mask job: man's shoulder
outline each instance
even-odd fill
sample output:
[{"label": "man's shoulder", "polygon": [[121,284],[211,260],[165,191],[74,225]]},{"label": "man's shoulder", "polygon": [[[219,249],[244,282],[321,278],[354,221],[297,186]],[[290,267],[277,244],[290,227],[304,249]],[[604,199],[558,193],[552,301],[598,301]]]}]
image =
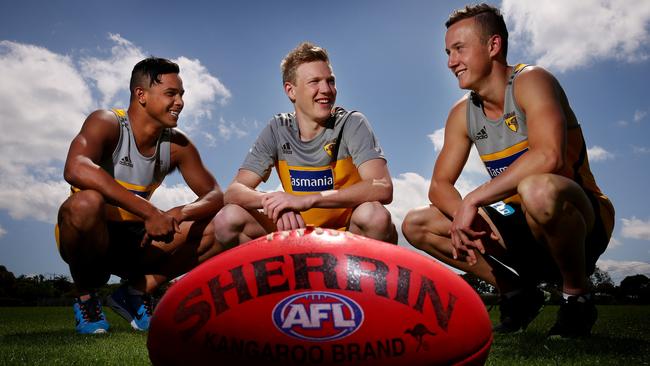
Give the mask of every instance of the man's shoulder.
[{"label": "man's shoulder", "polygon": [[177,127],[173,128],[167,128],[163,130],[163,134],[162,139],[164,140],[168,139],[172,144],[184,146],[192,143],[191,140],[187,134]]},{"label": "man's shoulder", "polygon": [[104,109],[98,109],[89,114],[86,120],[88,121],[93,120],[109,123],[117,123],[121,113],[126,117],[126,111],[119,109],[112,110]]},{"label": "man's shoulder", "polygon": [[523,66],[516,71],[516,77],[512,83],[518,86],[525,84],[527,85],[532,83],[532,84],[551,81],[556,79],[555,78],[552,73],[540,66],[534,65],[529,65],[519,64]]},{"label": "man's shoulder", "polygon": [[466,116],[466,110],[470,101],[476,101],[477,97],[473,95],[473,92],[468,92],[453,104],[449,112],[449,117],[456,116]]},{"label": "man's shoulder", "polygon": [[110,137],[119,136],[119,120],[115,113],[112,110],[98,109],[89,114],[84,122],[80,133],[85,135],[87,134],[91,134],[95,136],[100,136],[105,135]]}]

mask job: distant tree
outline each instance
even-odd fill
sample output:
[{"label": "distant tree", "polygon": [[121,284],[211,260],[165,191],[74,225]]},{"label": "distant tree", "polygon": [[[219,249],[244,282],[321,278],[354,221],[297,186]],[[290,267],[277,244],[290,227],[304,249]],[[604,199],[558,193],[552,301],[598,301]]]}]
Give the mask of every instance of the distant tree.
[{"label": "distant tree", "polygon": [[636,274],[638,275],[629,276],[625,277],[621,282],[619,289],[621,295],[636,302],[646,303],[650,303],[650,279],[646,276],[642,274]]},{"label": "distant tree", "polygon": [[495,293],[496,290],[495,287],[486,282],[474,275],[469,273],[465,273],[460,276],[479,294]]},{"label": "distant tree", "polygon": [[602,270],[598,267],[596,267],[594,272],[590,278],[593,285],[593,290],[595,293],[612,295],[616,292],[616,287],[613,282],[608,272]]},{"label": "distant tree", "polygon": [[0,297],[10,297],[13,293],[16,279],[13,273],[7,270],[5,266],[0,265]]}]

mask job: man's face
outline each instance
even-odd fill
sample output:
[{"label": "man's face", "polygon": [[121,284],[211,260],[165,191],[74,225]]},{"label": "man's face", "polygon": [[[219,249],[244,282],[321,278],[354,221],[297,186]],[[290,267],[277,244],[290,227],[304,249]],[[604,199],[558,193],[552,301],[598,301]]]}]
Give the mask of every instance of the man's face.
[{"label": "man's face", "polygon": [[160,83],[154,83],[150,88],[144,88],[144,97],[146,102],[145,107],[149,115],[154,119],[162,123],[164,127],[176,127],[180,113],[183,108],[184,104],[182,97],[184,93],[182,81],[178,74],[171,73],[160,75]]},{"label": "man's face", "polygon": [[476,90],[481,79],[489,73],[490,64],[491,60],[489,50],[488,43],[481,40],[479,29],[473,18],[469,18],[456,22],[448,28],[445,38],[445,45],[448,56],[448,67],[457,78],[460,88],[465,89]]},{"label": "man's face", "polygon": [[334,106],[337,92],[335,84],[335,77],[329,64],[323,61],[317,61],[300,64],[296,70],[295,83],[285,82],[285,91],[294,104],[297,113],[309,119],[320,123],[325,121],[331,116],[331,111]]}]

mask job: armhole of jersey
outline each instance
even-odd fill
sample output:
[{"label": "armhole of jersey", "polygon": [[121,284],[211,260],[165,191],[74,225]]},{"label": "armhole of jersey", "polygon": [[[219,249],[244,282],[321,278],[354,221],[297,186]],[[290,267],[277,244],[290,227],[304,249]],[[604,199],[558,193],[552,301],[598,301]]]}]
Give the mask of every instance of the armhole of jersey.
[{"label": "armhole of jersey", "polygon": [[469,139],[473,144],[475,140],[474,140],[475,133],[471,122],[471,113],[470,109],[473,102],[472,100],[473,92],[469,92],[465,101],[466,107],[466,132]]},{"label": "armhole of jersey", "polygon": [[124,113],[123,110],[119,110],[114,108],[111,110],[117,119],[119,131],[119,137],[116,145],[112,154],[112,160],[114,164],[119,158],[120,147],[122,143],[123,138],[125,137],[123,131],[122,123],[127,120],[126,117],[122,116],[121,113]]},{"label": "armhole of jersey", "polygon": [[531,66],[527,64],[523,64],[521,63],[514,66],[513,74],[511,77],[511,86],[510,84],[511,89],[512,101],[513,105],[516,110],[516,112],[520,114],[525,116],[516,99],[515,94],[515,87],[514,89],[515,80],[523,69],[529,66]]},{"label": "armhole of jersey", "polygon": [[164,129],[160,144],[159,149],[162,159],[158,160],[162,162],[161,166],[161,170],[165,177],[169,172],[171,161],[171,145],[172,129]]}]

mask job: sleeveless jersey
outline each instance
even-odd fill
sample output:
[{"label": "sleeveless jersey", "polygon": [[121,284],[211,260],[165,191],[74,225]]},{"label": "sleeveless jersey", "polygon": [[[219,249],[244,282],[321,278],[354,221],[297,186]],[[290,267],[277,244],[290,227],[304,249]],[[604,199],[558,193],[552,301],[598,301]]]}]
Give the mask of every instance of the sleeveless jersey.
[{"label": "sleeveless jersey", "polygon": [[[171,129],[164,129],[159,139],[154,153],[150,156],[143,156],[138,150],[131,128],[126,111],[122,109],[112,109],[119,121],[120,136],[113,154],[105,158],[99,165],[104,170],[114,178],[116,182],[134,194],[148,200],[167,174],[169,170],[170,158],[170,145]],[[140,217],[119,207],[107,204],[106,214],[109,221],[142,221]],[[71,187],[73,192],[79,191],[76,187]]]},{"label": "sleeveless jersey", "polygon": [[[259,175],[265,182],[268,178],[274,165],[285,192],[296,195],[314,194],[320,192],[340,189],[353,185],[361,180],[357,167],[366,161],[378,158],[384,159],[383,152],[364,114],[336,107],[321,134],[309,141],[302,142],[295,113],[277,114],[261,133],[246,157],[241,169],[249,170]],[[341,229],[347,227],[352,212],[352,208],[313,208],[301,213],[306,224],[330,228]]]},{"label": "sleeveless jersey", "polygon": [[[527,65],[518,63],[514,68],[507,85],[505,93],[504,112],[503,116],[497,120],[490,120],[485,116],[480,98],[472,92],[469,96],[467,102],[467,129],[469,137],[475,145],[482,160],[491,178],[496,177],[508,168],[514,161],[528,150],[528,133],[525,115],[516,103],[514,95],[514,80]],[[585,190],[594,194],[601,202],[606,201],[610,205],[607,198],[597,185],[589,166],[586,146],[580,126],[572,113],[567,113],[567,152],[565,168],[559,174],[575,181]],[[518,201],[518,194],[503,201]]]}]

